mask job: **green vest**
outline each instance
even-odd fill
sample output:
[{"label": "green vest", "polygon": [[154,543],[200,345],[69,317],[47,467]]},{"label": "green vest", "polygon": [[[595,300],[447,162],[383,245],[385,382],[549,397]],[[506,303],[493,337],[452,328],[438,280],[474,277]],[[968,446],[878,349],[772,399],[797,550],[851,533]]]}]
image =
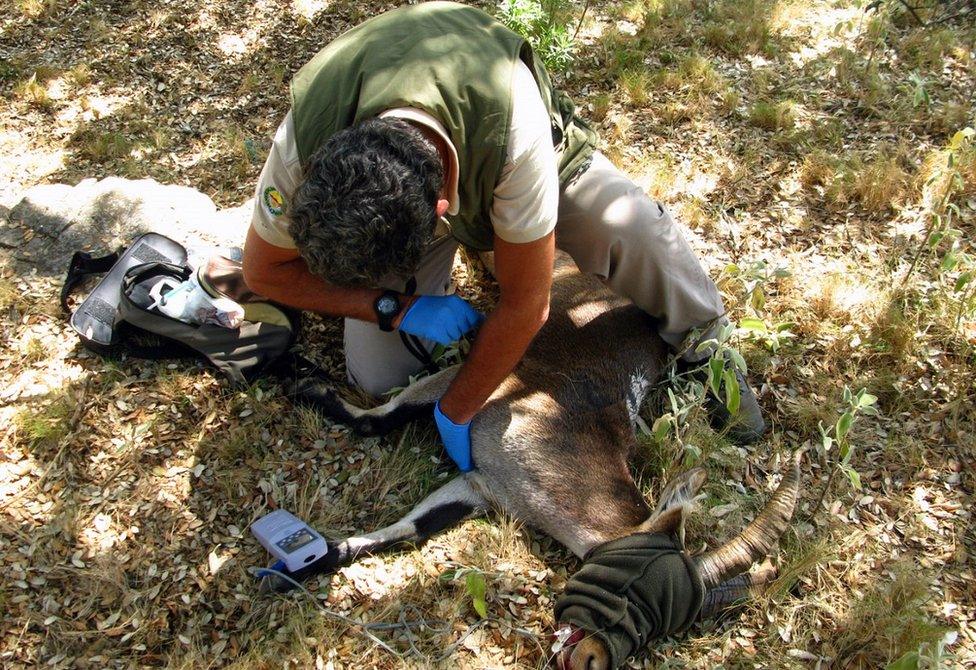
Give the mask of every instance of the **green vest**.
[{"label": "green vest", "polygon": [[536,61],[526,40],[478,9],[449,2],[430,2],[402,7],[375,17],[339,36],[302,68],[291,82],[292,112],[299,155],[304,166],[315,151],[333,134],[393,107],[412,107],[427,111],[443,124],[459,154],[459,215],[447,217],[454,238],[478,251],[492,249],[493,235],[489,217],[495,188],[505,161],[511,115],[511,84],[515,65],[521,58],[533,72],[551,121],[562,186],[587,162],[596,144],[596,133],[575,115],[575,106],[565,94],[554,90],[543,65]]}]

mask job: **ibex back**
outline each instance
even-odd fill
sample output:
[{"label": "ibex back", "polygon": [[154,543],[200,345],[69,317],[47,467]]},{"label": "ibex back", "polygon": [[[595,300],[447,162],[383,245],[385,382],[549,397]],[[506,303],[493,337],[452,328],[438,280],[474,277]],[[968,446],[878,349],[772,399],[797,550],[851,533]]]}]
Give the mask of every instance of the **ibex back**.
[{"label": "ibex back", "polygon": [[[702,469],[688,471],[666,485],[654,510],[645,502],[628,469],[628,459],[635,444],[633,425],[640,405],[665,368],[668,352],[650,317],[626,300],[613,295],[597,279],[580,274],[569,257],[561,254],[556,263],[549,319],[518,366],[497,389],[472,424],[472,453],[476,470],[457,477],[430,495],[400,521],[386,528],[335,543],[332,551],[297,577],[332,570],[361,556],[404,542],[417,543],[493,505],[556,539],[581,558],[605,543],[641,533],[662,533],[683,541],[682,521],[705,477]],[[766,508],[742,534],[719,549],[692,559],[706,591],[703,610],[708,612],[748,593],[758,581],[747,569],[770,551],[789,522],[798,488],[799,470],[795,462]],[[418,381],[385,405],[364,411],[341,400],[330,388],[314,380],[299,380],[296,395],[363,434],[382,434],[418,416],[428,415],[455,375],[455,366]],[[623,661],[610,650],[600,630],[563,650],[559,663],[565,667],[595,670]]]}]

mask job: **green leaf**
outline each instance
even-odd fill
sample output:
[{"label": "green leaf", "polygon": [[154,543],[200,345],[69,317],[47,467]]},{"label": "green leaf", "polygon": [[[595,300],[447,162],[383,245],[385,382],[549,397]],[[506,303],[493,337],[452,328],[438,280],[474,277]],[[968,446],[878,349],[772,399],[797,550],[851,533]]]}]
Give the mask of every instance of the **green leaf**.
[{"label": "green leaf", "polygon": [[660,443],[667,437],[672,425],[673,416],[669,413],[658,417],[654,422],[651,431],[651,435],[655,442]]},{"label": "green leaf", "polygon": [[475,610],[479,615],[483,619],[487,617],[486,592],[486,582],[483,574],[476,571],[467,572],[466,579],[466,588],[468,593],[472,600],[472,604]]},{"label": "green leaf", "polygon": [[887,665],[885,670],[918,670],[920,660],[918,651],[909,651],[895,661]]},{"label": "green leaf", "polygon": [[968,271],[963,273],[957,278],[954,289],[957,293],[963,290],[968,283],[972,280],[973,276],[973,271]]},{"label": "green leaf", "polygon": [[738,413],[740,402],[740,391],[735,374],[732,370],[725,370],[724,374],[725,396],[726,394],[725,405],[729,412],[734,416]]},{"label": "green leaf", "polygon": [[848,477],[852,487],[858,490],[862,488],[861,482],[859,474],[855,469],[845,466],[843,469],[844,474]]},{"label": "green leaf", "polygon": [[438,577],[438,581],[442,583],[446,583],[453,582],[457,577],[457,569],[451,569],[441,573]]},{"label": "green leaf", "polygon": [[741,373],[745,374],[747,370],[746,362],[740,353],[734,349],[729,349],[728,354],[732,361],[734,365]]},{"label": "green leaf", "polygon": [[676,397],[671,387],[667,387],[667,392],[671,409],[674,415],[680,415],[680,408]]},{"label": "green leaf", "polygon": [[731,323],[727,323],[721,327],[718,335],[718,339],[720,343],[726,342],[732,334],[734,330],[734,325]]},{"label": "green leaf", "polygon": [[763,320],[755,318],[744,318],[738,321],[738,328],[749,331],[762,333],[764,334],[768,332],[767,326]]},{"label": "green leaf", "polygon": [[958,149],[976,134],[976,130],[970,126],[955,133],[949,143],[949,149],[953,151]]},{"label": "green leaf", "polygon": [[842,441],[844,440],[852,425],[854,417],[852,413],[848,411],[843,414],[838,420],[835,427],[835,435],[837,439]]},{"label": "green leaf", "polygon": [[861,391],[863,392],[859,394],[857,406],[860,409],[875,405],[878,399],[877,397],[871,394]]},{"label": "green leaf", "polygon": [[755,288],[750,297],[750,305],[756,312],[760,312],[765,305],[766,301],[764,292],[760,287]]},{"label": "green leaf", "polygon": [[714,348],[718,345],[718,341],[712,337],[711,339],[705,340],[701,342],[696,346],[695,353],[701,353],[709,350]]},{"label": "green leaf", "polygon": [[709,385],[716,398],[720,397],[720,390],[724,368],[724,361],[720,358],[713,358],[709,360],[710,375],[709,373]]},{"label": "green leaf", "polygon": [[843,393],[843,402],[846,404],[850,404],[852,400],[852,394],[849,388],[845,386]]}]

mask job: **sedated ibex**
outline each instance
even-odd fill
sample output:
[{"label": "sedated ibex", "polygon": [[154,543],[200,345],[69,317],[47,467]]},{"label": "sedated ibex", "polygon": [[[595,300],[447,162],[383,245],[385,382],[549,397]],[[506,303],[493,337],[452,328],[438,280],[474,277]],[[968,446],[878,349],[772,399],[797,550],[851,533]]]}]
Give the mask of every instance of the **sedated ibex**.
[{"label": "sedated ibex", "polygon": [[[766,507],[741,534],[717,549],[689,558],[683,549],[683,519],[705,478],[704,470],[695,468],[667,483],[655,508],[647,506],[628,469],[628,458],[635,443],[633,424],[642,401],[665,367],[668,352],[648,316],[628,301],[611,294],[597,279],[580,274],[569,257],[561,254],[556,263],[549,319],[516,369],[506,378],[474,420],[471,435],[475,471],[458,476],[428,496],[401,520],[381,530],[333,543],[329,553],[294,577],[331,571],[360,557],[403,543],[418,543],[493,505],[553,537],[580,558],[588,558],[578,576],[606,575],[605,564],[589,570],[592,554],[637,540],[637,546],[625,546],[608,560],[630,587],[623,589],[597,584],[594,592],[614,591],[593,606],[588,599],[594,583],[584,583],[576,589],[576,608],[557,605],[557,617],[570,637],[558,656],[559,667],[586,670],[610,668],[643,648],[651,637],[687,627],[701,613],[711,613],[751,593],[773,576],[770,567],[751,574],[748,569],[772,550],[789,523],[799,488],[799,457],[795,458]],[[386,404],[367,410],[352,406],[315,378],[298,379],[295,395],[363,434],[380,435],[429,412],[457,372],[454,366],[417,382]],[[672,563],[640,561],[646,546],[662,546],[672,546]],[[656,583],[675,576],[674,553],[679,555],[677,571],[690,573],[684,589]],[[584,608],[584,626],[567,614]]]}]

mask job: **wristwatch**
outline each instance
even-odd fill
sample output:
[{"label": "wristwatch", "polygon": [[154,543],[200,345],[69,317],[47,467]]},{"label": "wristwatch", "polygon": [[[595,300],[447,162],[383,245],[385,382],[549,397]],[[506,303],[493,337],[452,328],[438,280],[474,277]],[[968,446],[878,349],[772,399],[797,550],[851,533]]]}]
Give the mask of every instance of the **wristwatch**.
[{"label": "wristwatch", "polygon": [[386,290],[375,301],[373,306],[377,317],[378,324],[381,330],[385,332],[390,332],[393,330],[392,323],[393,319],[399,314],[402,308],[400,300],[400,294],[391,290]]}]

